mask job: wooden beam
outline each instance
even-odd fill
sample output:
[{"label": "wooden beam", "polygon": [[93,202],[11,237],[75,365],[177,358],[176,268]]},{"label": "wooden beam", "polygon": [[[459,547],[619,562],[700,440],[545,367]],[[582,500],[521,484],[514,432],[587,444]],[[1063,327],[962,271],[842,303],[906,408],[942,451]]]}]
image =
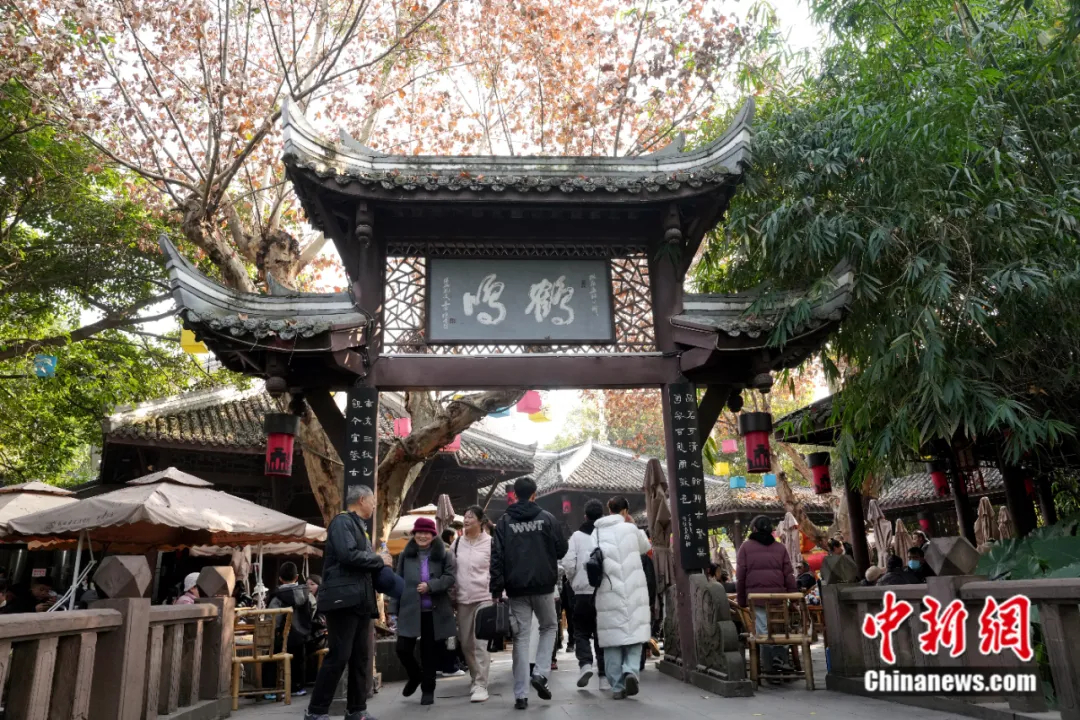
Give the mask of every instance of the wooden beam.
[{"label": "wooden beam", "polygon": [[304,397],[336,450],[340,458],[347,458],[347,451],[345,441],[346,429],[344,416],[327,389],[310,389],[306,391]]},{"label": "wooden beam", "polygon": [[709,385],[701,399],[698,410],[699,426],[699,435],[703,442],[709,437],[724,407],[731,392],[731,387],[726,385]]},{"label": "wooden beam", "polygon": [[696,347],[685,351],[680,354],[680,369],[684,374],[691,373],[704,367],[714,360],[715,348],[704,348]]},{"label": "wooden beam", "polygon": [[527,386],[537,388],[630,388],[653,387],[676,381],[679,376],[677,357],[657,354],[629,354],[625,355],[507,355],[478,357],[458,356],[390,355],[378,357],[367,378],[373,385],[384,391],[419,388],[465,390],[506,388]]}]

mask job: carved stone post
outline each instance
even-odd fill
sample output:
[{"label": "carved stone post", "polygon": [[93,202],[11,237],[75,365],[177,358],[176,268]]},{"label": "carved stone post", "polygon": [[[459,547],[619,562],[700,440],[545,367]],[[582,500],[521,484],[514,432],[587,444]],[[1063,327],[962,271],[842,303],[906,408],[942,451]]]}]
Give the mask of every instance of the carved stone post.
[{"label": "carved stone post", "polygon": [[219,611],[217,617],[205,623],[202,634],[202,646],[199,685],[199,697],[204,700],[216,700],[229,695],[234,647],[235,601],[231,595],[236,581],[232,567],[206,567],[201,571],[198,582],[199,589],[211,597],[201,598],[197,602],[215,605]]},{"label": "carved stone post", "polygon": [[92,603],[91,609],[115,609],[122,614],[122,624],[113,631],[101,634],[98,639],[93,673],[89,719],[94,720],[138,720],[142,717],[146,669],[145,664],[150,612],[150,600],[143,597],[152,582],[152,573],[144,556],[111,556],[103,561],[94,575],[94,583],[109,598]]}]

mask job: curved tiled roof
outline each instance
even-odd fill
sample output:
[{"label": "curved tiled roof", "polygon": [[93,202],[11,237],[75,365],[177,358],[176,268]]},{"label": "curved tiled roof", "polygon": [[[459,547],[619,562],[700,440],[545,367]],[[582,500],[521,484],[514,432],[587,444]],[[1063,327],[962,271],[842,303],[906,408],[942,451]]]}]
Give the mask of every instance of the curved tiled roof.
[{"label": "curved tiled roof", "polygon": [[[771,514],[783,514],[785,510],[777,495],[775,488],[766,488],[760,485],[748,484],[748,488],[738,489],[731,489],[728,480],[706,474],[706,501],[709,517],[740,512],[759,512]],[[792,489],[796,497],[802,501],[804,506],[809,513],[826,515],[832,513],[832,507],[827,496],[816,496],[809,487],[792,484]]]},{"label": "curved tiled roof", "polygon": [[[953,504],[952,495],[942,498],[937,496],[929,473],[919,472],[888,480],[879,501],[879,506],[884,511],[936,503]],[[981,469],[985,490],[980,486],[969,492],[973,502],[985,495],[1004,493],[1004,482],[999,470],[993,467],[985,466]]]},{"label": "curved tiled roof", "polygon": [[[265,449],[264,415],[269,412],[280,412],[277,405],[259,382],[243,392],[232,387],[196,392],[149,402],[111,414],[102,424],[106,439],[112,442],[134,441],[201,446],[206,448],[258,453]],[[522,445],[478,429],[468,429],[462,435],[462,446],[454,455],[458,465],[466,468],[532,472],[535,445]],[[393,438],[393,419],[408,416],[397,397],[388,394],[381,397],[380,438],[385,441]]]},{"label": "curved tiled roof", "polygon": [[[587,440],[584,444],[558,451],[538,451],[535,458],[535,469],[530,476],[537,484],[537,496],[541,497],[562,491],[571,490],[628,494],[643,493],[645,470],[648,458],[626,450]],[[494,497],[503,499],[513,483],[506,483],[496,489]]]}]

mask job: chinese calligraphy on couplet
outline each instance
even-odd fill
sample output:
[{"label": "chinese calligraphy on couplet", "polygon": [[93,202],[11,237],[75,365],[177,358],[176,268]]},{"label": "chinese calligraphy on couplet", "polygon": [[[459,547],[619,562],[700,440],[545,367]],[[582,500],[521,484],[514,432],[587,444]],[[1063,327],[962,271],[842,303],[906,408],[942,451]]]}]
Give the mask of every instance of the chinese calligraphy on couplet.
[{"label": "chinese calligraphy on couplet", "polygon": [[676,440],[674,450],[675,471],[672,491],[675,495],[678,514],[678,541],[683,569],[688,570],[701,569],[709,565],[707,510],[701,452],[698,433],[696,392],[692,384],[682,383],[667,386],[669,422]]},{"label": "chinese calligraphy on couplet", "polygon": [[[1002,602],[987,596],[978,618],[979,650],[982,655],[998,654],[1010,649],[1022,662],[1030,661],[1034,654],[1031,642],[1030,599],[1021,595],[1016,595]],[[918,649],[925,654],[936,655],[947,647],[951,657],[958,657],[965,652],[967,645],[967,621],[970,615],[962,601],[956,598],[947,605],[927,595],[921,602],[927,609],[918,616],[926,628],[917,637]],[[883,597],[883,610],[865,615],[862,631],[867,638],[879,640],[880,657],[886,664],[895,664],[897,658],[893,635],[913,613],[914,609],[910,603],[897,599],[894,592],[888,590]]]},{"label": "chinese calligraphy on couplet", "polygon": [[342,458],[344,465],[346,491],[349,486],[364,485],[374,488],[377,457],[379,400],[377,389],[365,387],[353,387],[347,393],[345,418],[346,422],[346,432],[345,445],[346,457]]}]

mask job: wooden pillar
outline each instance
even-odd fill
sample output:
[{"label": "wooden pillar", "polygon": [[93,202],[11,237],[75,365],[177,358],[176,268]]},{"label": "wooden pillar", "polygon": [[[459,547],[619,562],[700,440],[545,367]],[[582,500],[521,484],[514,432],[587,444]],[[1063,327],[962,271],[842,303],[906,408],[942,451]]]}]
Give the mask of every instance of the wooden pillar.
[{"label": "wooden pillar", "polygon": [[1017,537],[1025,537],[1037,528],[1037,518],[1032,499],[1027,493],[1024,471],[1018,467],[1001,463],[999,467],[1004,482],[1007,506],[1017,533]]},{"label": "wooden pillar", "polygon": [[860,576],[864,574],[870,565],[870,556],[866,532],[865,518],[861,491],[854,488],[851,481],[854,474],[855,464],[849,460],[845,464],[844,490],[847,501],[853,558],[858,568]]},{"label": "wooden pillar", "polygon": [[975,513],[968,494],[966,480],[958,465],[955,453],[949,443],[941,443],[941,453],[947,457],[950,469],[950,483],[952,491],[960,535],[966,538],[973,546],[977,546],[974,529],[975,521]]},{"label": "wooden pillar", "polygon": [[690,673],[697,668],[697,659],[689,579],[682,562],[679,542],[680,534],[677,479],[677,465],[674,434],[670,419],[673,415],[666,386],[662,394],[667,464],[667,475],[669,482],[669,501],[673,542],[671,551],[675,575],[675,594],[676,606],[674,610],[677,614],[681,652],[683,680],[689,682]]},{"label": "wooden pillar", "polygon": [[708,385],[699,405],[699,434],[703,443],[708,439],[731,393],[731,385]]},{"label": "wooden pillar", "polygon": [[729,534],[733,543],[736,553],[743,543],[742,525],[741,521],[737,515],[729,527]]},{"label": "wooden pillar", "polygon": [[1056,524],[1058,520],[1052,483],[1048,475],[1043,474],[1037,477],[1035,481],[1035,485],[1039,506],[1040,513],[1046,526]]},{"label": "wooden pillar", "polygon": [[101,634],[97,642],[93,674],[89,720],[138,720],[142,717],[146,671],[147,643],[149,632],[150,600],[143,598],[116,598],[96,601],[91,605],[91,609],[114,609],[122,614],[122,624],[113,631]]}]

